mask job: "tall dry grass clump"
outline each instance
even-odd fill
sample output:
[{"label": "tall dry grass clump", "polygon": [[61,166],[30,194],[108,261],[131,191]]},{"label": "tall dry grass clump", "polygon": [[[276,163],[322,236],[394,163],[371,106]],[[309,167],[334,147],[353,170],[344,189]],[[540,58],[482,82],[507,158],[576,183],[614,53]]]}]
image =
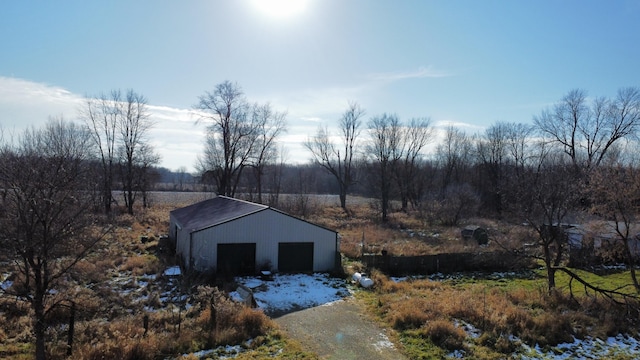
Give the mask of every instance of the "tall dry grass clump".
[{"label": "tall dry grass clump", "polygon": [[129,271],[132,275],[136,276],[140,276],[146,274],[155,274],[160,272],[163,267],[159,260],[156,256],[148,254],[143,255],[132,255],[128,257],[125,261],[119,268],[123,271]]},{"label": "tall dry grass clump", "polygon": [[463,349],[466,336],[466,334],[464,330],[456,326],[450,321],[441,319],[437,319],[427,323],[419,329],[419,333],[424,337],[430,338],[433,343],[448,350],[456,350]]},{"label": "tall dry grass clump", "polygon": [[419,328],[429,321],[436,319],[440,315],[436,310],[430,300],[425,297],[411,297],[404,301],[390,302],[385,309],[387,319],[394,329],[399,330],[403,330]]}]

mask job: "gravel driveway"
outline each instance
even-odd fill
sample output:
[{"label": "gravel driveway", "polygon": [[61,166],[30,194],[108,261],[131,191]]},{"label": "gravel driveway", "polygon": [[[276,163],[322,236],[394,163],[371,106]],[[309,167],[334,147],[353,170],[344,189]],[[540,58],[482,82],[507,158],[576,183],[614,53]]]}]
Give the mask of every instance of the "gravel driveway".
[{"label": "gravel driveway", "polygon": [[394,346],[386,335],[386,331],[370,320],[352,297],[347,299],[291,313],[274,319],[287,334],[302,343],[307,349],[316,353],[322,359],[365,359],[369,360],[406,359]]}]

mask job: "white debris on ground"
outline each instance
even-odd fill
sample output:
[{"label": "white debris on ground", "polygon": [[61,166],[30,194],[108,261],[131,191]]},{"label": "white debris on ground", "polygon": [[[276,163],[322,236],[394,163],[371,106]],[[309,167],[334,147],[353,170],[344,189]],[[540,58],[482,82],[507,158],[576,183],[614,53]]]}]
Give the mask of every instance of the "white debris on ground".
[{"label": "white debris on ground", "polygon": [[374,285],[374,281],[370,278],[365,275],[358,272],[357,272],[352,275],[352,280],[357,284],[358,284],[364,288],[370,288]]},{"label": "white debris on ground", "polygon": [[177,276],[181,275],[181,271],[179,266],[173,266],[168,268],[164,271],[164,275],[167,276]]},{"label": "white debris on ground", "polygon": [[[273,276],[273,280],[264,280],[254,277],[239,277],[235,279],[237,283],[252,289],[258,307],[262,309],[268,314],[280,314],[295,310],[303,309],[330,303],[340,300],[350,295],[344,279],[333,278],[326,274],[317,273],[313,274],[277,274]],[[241,298],[237,292],[233,292],[229,295],[233,298]]]}]

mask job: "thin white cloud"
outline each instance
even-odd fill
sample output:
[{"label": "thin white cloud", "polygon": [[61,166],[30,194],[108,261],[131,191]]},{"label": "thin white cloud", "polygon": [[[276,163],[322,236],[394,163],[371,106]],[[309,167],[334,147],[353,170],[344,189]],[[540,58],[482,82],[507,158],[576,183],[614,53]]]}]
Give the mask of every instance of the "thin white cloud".
[{"label": "thin white cloud", "polygon": [[322,123],[323,121],[323,119],[319,117],[301,117],[300,120],[307,122],[318,123]]},{"label": "thin white cloud", "polygon": [[433,123],[433,127],[438,129],[445,129],[451,126],[458,128],[462,130],[481,131],[487,127],[458,121],[450,120],[438,120]]},{"label": "thin white cloud", "polygon": [[416,70],[410,71],[401,71],[395,72],[377,73],[369,74],[368,78],[375,81],[391,82],[396,81],[408,79],[429,78],[440,78],[453,76],[453,74],[448,72],[434,69],[431,65],[426,67],[420,67]]}]

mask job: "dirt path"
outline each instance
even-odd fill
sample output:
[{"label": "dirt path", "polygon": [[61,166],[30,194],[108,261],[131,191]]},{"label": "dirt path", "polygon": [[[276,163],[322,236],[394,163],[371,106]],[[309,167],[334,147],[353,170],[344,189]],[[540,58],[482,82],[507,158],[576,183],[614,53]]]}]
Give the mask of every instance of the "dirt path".
[{"label": "dirt path", "polygon": [[376,325],[362,310],[353,298],[349,298],[329,304],[291,313],[275,319],[278,324],[293,338],[301,342],[305,347],[314,352],[322,359],[364,359],[371,360],[406,359],[392,344],[386,334],[385,330]]}]

